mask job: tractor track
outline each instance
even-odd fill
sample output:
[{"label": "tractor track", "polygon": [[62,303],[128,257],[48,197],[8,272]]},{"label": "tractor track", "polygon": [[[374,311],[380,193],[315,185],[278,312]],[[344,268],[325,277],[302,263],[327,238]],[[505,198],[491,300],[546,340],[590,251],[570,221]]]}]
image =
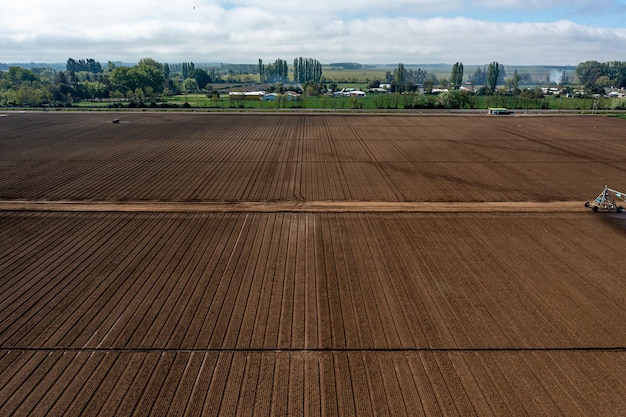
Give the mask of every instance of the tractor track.
[{"label": "tractor track", "polygon": [[416,353],[423,352],[466,352],[470,353],[483,352],[601,352],[626,352],[626,346],[575,347],[575,346],[566,347],[561,347],[412,347],[408,348],[380,347],[358,347],[334,348],[330,347],[310,348],[304,348],[294,347],[290,348],[230,347],[196,348],[127,347],[0,347],[0,352],[6,352],[10,351],[19,352],[129,352],[153,352],[162,353],[166,352],[183,353],[190,353],[194,352],[207,353],[233,352],[254,353],[275,353],[279,352],[296,353],[315,353],[362,352],[377,352],[381,353],[390,352]]},{"label": "tractor track", "polygon": [[470,212],[475,213],[486,212],[521,213],[580,212],[591,211],[584,207],[584,202],[574,201],[531,202],[527,201],[515,202],[390,202],[370,201],[287,201],[265,202],[246,201],[232,202],[176,202],[154,201],[65,201],[19,200],[0,200],[0,211],[113,212],[255,212],[262,213],[285,212],[323,212],[336,213],[349,212],[354,213],[373,212],[446,212],[459,213]]}]

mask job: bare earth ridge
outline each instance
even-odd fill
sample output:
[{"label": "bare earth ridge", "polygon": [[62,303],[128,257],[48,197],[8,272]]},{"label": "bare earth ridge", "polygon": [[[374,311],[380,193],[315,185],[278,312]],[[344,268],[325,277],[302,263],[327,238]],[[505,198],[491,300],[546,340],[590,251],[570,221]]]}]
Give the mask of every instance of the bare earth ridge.
[{"label": "bare earth ridge", "polygon": [[584,202],[574,201],[530,202],[525,201],[519,202],[386,202],[360,201],[318,201],[236,202],[136,202],[101,201],[90,202],[80,201],[6,201],[0,201],[0,210],[11,211],[47,211],[92,212],[251,212],[277,213],[282,212],[330,212],[334,213],[401,212],[499,212],[506,213],[516,212],[521,213],[580,212],[589,212],[584,206]]}]

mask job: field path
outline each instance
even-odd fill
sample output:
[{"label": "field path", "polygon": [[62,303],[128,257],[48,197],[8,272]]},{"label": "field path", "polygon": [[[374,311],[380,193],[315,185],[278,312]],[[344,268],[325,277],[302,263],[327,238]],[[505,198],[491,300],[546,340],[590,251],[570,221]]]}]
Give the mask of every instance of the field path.
[{"label": "field path", "polygon": [[589,211],[584,206],[584,202],[572,201],[534,202],[529,201],[511,202],[392,202],[370,201],[289,201],[261,202],[242,201],[234,202],[179,202],[145,201],[124,202],[110,201],[27,201],[23,200],[9,201],[0,201],[0,211],[49,211],[72,212],[249,212],[267,213],[288,212],[324,212],[337,213],[352,212],[356,213],[371,212],[472,212],[513,212],[518,213],[529,212],[538,213],[561,212],[578,212]]}]

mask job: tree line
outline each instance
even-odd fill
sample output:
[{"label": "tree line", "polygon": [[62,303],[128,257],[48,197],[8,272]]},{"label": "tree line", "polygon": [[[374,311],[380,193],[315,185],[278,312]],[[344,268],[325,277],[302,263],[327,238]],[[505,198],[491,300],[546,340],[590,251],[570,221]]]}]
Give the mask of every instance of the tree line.
[{"label": "tree line", "polygon": [[[244,79],[253,82],[251,74],[259,73],[259,81],[266,83],[290,83],[288,61],[279,58],[272,63],[264,65],[260,58],[258,66],[243,64],[221,64],[217,67],[207,68],[199,68],[192,61],[173,64],[162,63],[150,58],[141,59],[135,66],[117,66],[110,61],[104,66],[93,59],[80,59],[68,58],[65,72],[41,68],[26,69],[19,67],[10,67],[5,71],[0,71],[0,105],[35,106],[46,104],[56,106],[70,105],[77,100],[119,100],[124,98],[140,102],[155,99],[160,96],[182,94],[211,90],[213,84],[239,81],[242,74],[246,74]],[[321,63],[315,59],[299,57],[294,60],[293,71],[293,82],[305,84],[311,92],[319,91],[323,76]]]},{"label": "tree line", "polygon": [[590,61],[586,61],[579,64],[576,69],[576,74],[581,84],[590,89],[597,91],[601,90],[606,87],[622,88],[626,88],[626,62],[614,61],[606,62]]},{"label": "tree line", "polygon": [[[243,77],[250,82],[258,81],[271,84],[294,83],[300,84],[302,90],[311,95],[319,94],[323,91],[335,91],[336,84],[327,85],[320,62],[312,58],[299,57],[294,59],[291,69],[293,76],[290,81],[290,67],[287,61],[280,58],[269,64],[264,64],[262,59],[258,59],[258,65],[244,64],[222,64],[218,66],[201,68],[190,62],[170,64],[162,63],[150,58],[140,59],[136,65],[130,66],[117,65],[111,62],[103,65],[93,59],[67,59],[66,71],[43,68],[27,69],[15,66],[0,71],[0,105],[30,106],[47,105],[59,106],[70,105],[77,100],[119,100],[123,98],[135,101],[152,101],[161,96],[201,92],[211,92],[213,84],[238,81]],[[369,88],[378,87],[384,83],[388,92],[397,93],[422,91],[428,93],[436,86],[458,91],[465,83],[482,95],[497,94],[499,88],[510,94],[520,94],[519,84],[531,84],[528,74],[520,75],[516,69],[511,77],[507,77],[504,66],[495,61],[487,65],[477,67],[473,74],[465,76],[463,62],[453,64],[449,79],[438,79],[436,75],[419,68],[407,68],[401,62],[396,69],[387,71],[383,79],[369,81]],[[626,88],[626,62],[613,61],[609,62],[587,61],[579,64],[575,72],[578,82],[590,91],[595,92],[610,86],[618,88]],[[567,76],[563,74],[558,77],[561,82],[567,81]]]},{"label": "tree line", "polygon": [[5,70],[0,72],[0,105],[27,106],[49,105],[56,106],[67,106],[78,100],[108,100],[117,101],[124,99],[137,102],[152,101],[158,97],[209,90],[212,84],[238,81],[238,74],[254,72],[254,66],[233,64],[228,64],[206,69],[197,67],[192,61],[173,64],[162,63],[150,58],[141,59],[133,66],[118,66],[110,61],[105,66],[93,59],[80,59],[68,58],[65,71],[46,68],[34,68],[28,69],[16,66],[10,66]]},{"label": "tree line", "polygon": [[[435,85],[456,90],[460,89],[463,85],[464,70],[464,66],[462,62],[456,62],[452,67],[449,79],[443,79],[439,80],[435,74],[429,74],[426,70],[406,68],[402,62],[398,66],[394,71],[387,71],[385,78],[385,83],[389,85],[389,90],[393,93],[414,92],[418,90],[423,90],[428,93],[432,91]],[[486,66],[476,68],[476,72],[468,77],[468,83],[472,86],[480,88],[482,86],[481,94],[491,94],[496,92],[498,85],[505,84],[505,78],[506,74],[504,66],[495,61]],[[368,86],[371,88],[377,87],[381,84],[381,80],[375,80]]]}]

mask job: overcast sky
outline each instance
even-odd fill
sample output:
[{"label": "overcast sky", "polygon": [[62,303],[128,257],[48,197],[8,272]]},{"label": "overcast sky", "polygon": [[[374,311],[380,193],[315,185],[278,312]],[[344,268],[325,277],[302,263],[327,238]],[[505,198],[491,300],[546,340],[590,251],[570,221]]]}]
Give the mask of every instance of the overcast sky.
[{"label": "overcast sky", "polygon": [[368,0],[106,0],[0,0],[0,62],[64,62],[69,58],[93,58],[103,63],[110,61],[136,62],[141,58],[149,57],[162,62],[192,61],[197,62],[254,63],[261,57],[266,64],[280,58],[290,61],[299,56],[314,58],[323,63],[342,62],[405,64],[443,63],[485,64],[494,61],[513,65],[575,65],[586,60],[611,61],[626,61],[626,0],[391,0],[387,2]]}]

